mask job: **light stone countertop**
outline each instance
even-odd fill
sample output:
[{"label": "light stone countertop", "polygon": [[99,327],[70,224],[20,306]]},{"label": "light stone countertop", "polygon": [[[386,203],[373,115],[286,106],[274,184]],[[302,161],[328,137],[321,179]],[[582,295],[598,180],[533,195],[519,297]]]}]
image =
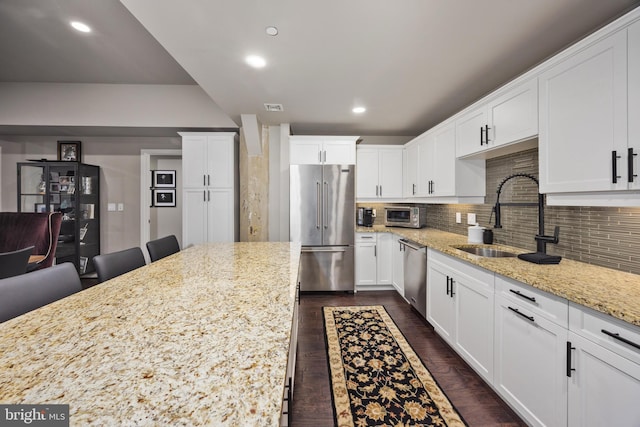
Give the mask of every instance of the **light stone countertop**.
[{"label": "light stone countertop", "polygon": [[71,425],[214,426],[275,426],[279,424],[285,381],[301,248],[298,243],[226,243],[195,246],[131,272],[6,322],[0,325],[0,402],[38,404],[52,403],[69,404]]},{"label": "light stone countertop", "polygon": [[[506,277],[525,283],[539,289],[561,297],[578,304],[585,306],[640,327],[640,275],[623,272],[563,258],[558,265],[540,265],[524,261],[514,257],[508,258],[491,258],[474,255],[461,251],[453,247],[467,245],[467,237],[430,228],[416,229],[376,225],[372,227],[357,227],[355,232],[387,232],[396,234]],[[531,252],[525,250],[502,245],[480,245],[520,253]]]}]

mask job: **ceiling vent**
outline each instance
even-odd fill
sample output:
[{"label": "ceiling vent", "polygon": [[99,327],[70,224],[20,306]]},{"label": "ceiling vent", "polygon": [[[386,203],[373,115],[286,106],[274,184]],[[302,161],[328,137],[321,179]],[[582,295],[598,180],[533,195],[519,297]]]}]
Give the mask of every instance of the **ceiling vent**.
[{"label": "ceiling vent", "polygon": [[283,105],[281,104],[269,103],[265,103],[264,106],[267,112],[283,112],[284,110]]}]

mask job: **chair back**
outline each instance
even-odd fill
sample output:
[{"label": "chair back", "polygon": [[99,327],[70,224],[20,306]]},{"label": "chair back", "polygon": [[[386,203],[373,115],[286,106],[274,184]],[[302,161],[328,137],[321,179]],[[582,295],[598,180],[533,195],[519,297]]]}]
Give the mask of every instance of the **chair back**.
[{"label": "chair back", "polygon": [[128,249],[111,253],[98,255],[93,258],[93,262],[100,282],[103,282],[138,268],[146,265],[146,263],[142,250],[138,247]]},{"label": "chair back", "polygon": [[0,253],[0,279],[2,279],[19,275],[26,273],[29,258],[33,251],[34,246],[30,246],[23,249],[9,252]]},{"label": "chair back", "polygon": [[153,262],[173,254],[179,252],[180,250],[179,244],[175,235],[170,235],[165,237],[151,241],[146,243],[147,250],[148,250],[151,262]]},{"label": "chair back", "polygon": [[30,246],[34,246],[33,255],[43,255],[46,257],[36,265],[35,268],[45,268],[53,265],[62,221],[62,213],[58,212],[46,213],[12,212],[0,212],[0,252],[6,252],[13,251]]},{"label": "chair back", "polygon": [[73,264],[67,262],[45,269],[0,280],[0,323],[58,300],[82,290],[80,279]]}]

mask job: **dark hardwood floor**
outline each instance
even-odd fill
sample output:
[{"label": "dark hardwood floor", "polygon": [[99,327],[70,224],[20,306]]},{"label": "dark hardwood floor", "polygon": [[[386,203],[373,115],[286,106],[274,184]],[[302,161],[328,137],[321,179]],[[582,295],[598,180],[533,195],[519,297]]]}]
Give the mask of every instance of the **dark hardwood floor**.
[{"label": "dark hardwood floor", "polygon": [[527,426],[442,339],[434,332],[433,328],[394,291],[374,291],[370,292],[360,292],[354,295],[342,293],[306,293],[301,295],[298,341],[298,346],[293,407],[292,427],[311,427],[330,426],[334,424],[324,337],[322,306],[370,305],[384,305],[387,311],[469,426]]}]

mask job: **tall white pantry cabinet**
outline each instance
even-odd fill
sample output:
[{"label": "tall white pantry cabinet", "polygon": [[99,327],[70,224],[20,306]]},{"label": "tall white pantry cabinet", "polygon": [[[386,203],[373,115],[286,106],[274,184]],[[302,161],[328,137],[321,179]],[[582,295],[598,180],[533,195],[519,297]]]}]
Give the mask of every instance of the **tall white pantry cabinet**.
[{"label": "tall white pantry cabinet", "polygon": [[180,133],[182,140],[183,194],[183,247],[208,242],[232,242],[237,240],[238,225],[236,221],[237,201],[237,185],[236,132],[204,133],[186,133]]}]

